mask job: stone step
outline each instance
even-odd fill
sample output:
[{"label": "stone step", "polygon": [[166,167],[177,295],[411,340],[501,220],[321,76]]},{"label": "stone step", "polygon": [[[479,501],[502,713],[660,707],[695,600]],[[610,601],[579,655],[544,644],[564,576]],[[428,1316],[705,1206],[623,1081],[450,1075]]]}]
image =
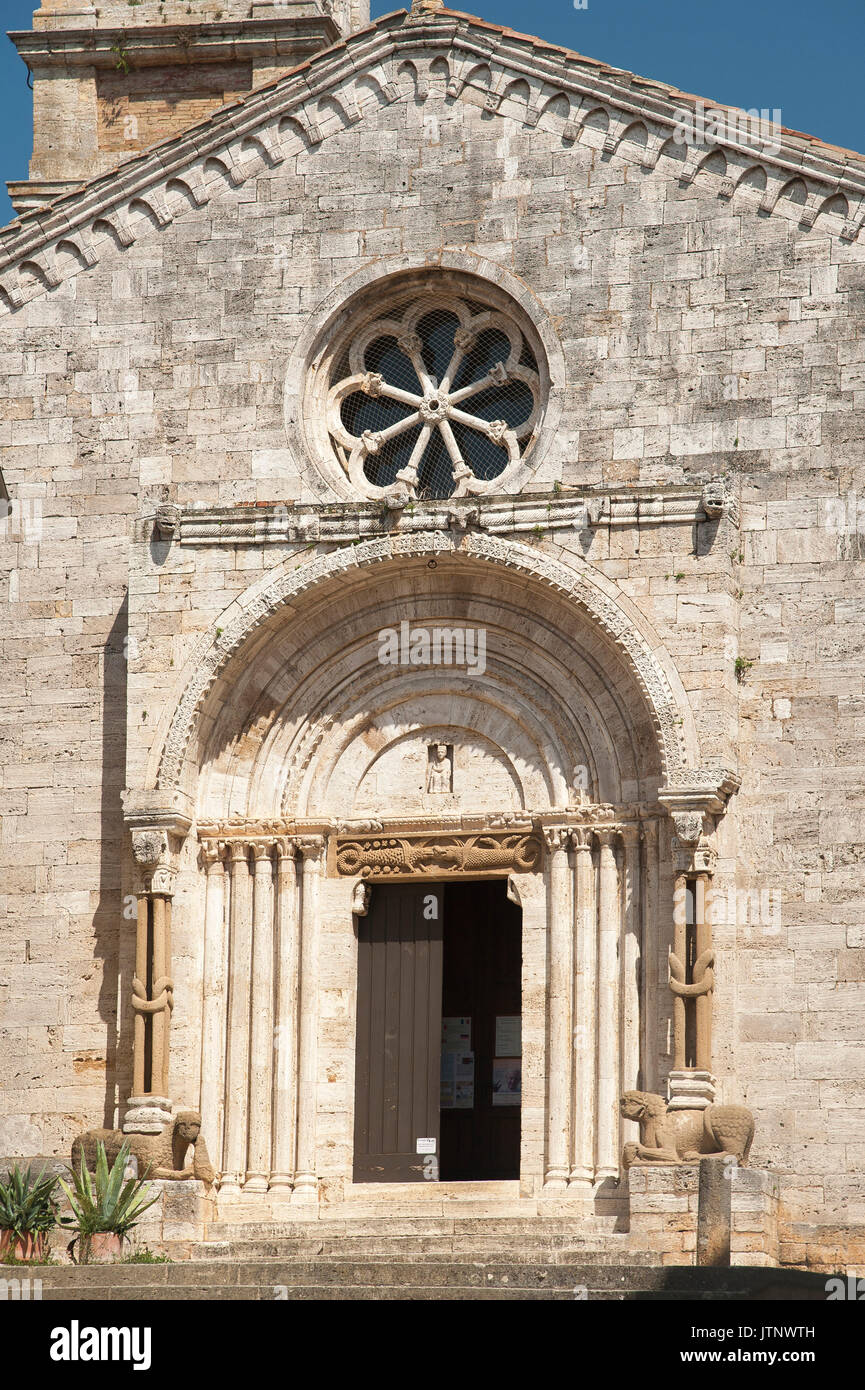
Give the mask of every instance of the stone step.
[{"label": "stone step", "polygon": [[274,1299],[281,1295],[290,1299],[325,1296],[311,1291],[329,1290],[327,1297],[476,1297],[498,1292],[518,1296],[634,1298],[658,1296],[720,1298],[825,1298],[825,1276],[797,1271],[762,1269],[697,1269],[691,1266],[643,1267],[622,1264],[614,1266],[583,1265],[554,1266],[476,1261],[385,1263],[378,1265],[354,1261],[297,1261],[261,1260],[227,1265],[220,1262],[141,1266],[108,1265],[30,1268],[30,1278],[42,1278],[42,1299],[256,1298]]},{"label": "stone step", "polygon": [[514,1238],[510,1240],[476,1239],[444,1237],[392,1237],[385,1239],[346,1237],[267,1241],[249,1240],[197,1244],[189,1248],[188,1257],[194,1260],[232,1260],[292,1258],[365,1259],[376,1261],[403,1260],[421,1258],[425,1260],[453,1260],[462,1257],[493,1259],[497,1257],[524,1262],[555,1263],[583,1260],[600,1265],[621,1263],[624,1259],[633,1264],[657,1264],[657,1256],[649,1252],[629,1252],[627,1235],[619,1238],[618,1249],[594,1249],[591,1242],[583,1242],[567,1236],[557,1237],[546,1243]]},{"label": "stone step", "polygon": [[[341,1218],[276,1222],[250,1221],[250,1238],[265,1240],[314,1236],[320,1238],[326,1236],[438,1236],[449,1235],[544,1238],[559,1235],[581,1236],[595,1233],[607,1237],[614,1225],[614,1216],[583,1215],[559,1218],[525,1217],[474,1218],[455,1215],[445,1217],[379,1218]],[[208,1224],[208,1239],[215,1241],[245,1239],[243,1223],[215,1221]]]}]

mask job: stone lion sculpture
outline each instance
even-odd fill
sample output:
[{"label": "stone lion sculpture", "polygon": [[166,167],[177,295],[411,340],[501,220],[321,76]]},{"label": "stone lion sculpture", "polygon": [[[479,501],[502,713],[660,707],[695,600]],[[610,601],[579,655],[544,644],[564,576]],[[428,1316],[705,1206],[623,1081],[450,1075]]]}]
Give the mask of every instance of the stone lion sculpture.
[{"label": "stone lion sculpture", "polygon": [[[71,1155],[73,1168],[78,1172],[82,1156],[88,1169],[95,1172],[98,1141],[104,1143],[108,1164],[112,1164],[124,1142],[128,1143],[130,1154],[137,1159],[141,1176],[147,1168],[147,1177],[157,1180],[199,1180],[209,1187],[215,1182],[215,1176],[201,1131],[201,1115],[196,1111],[182,1111],[175,1115],[170,1129],[158,1134],[124,1134],[121,1130],[98,1129],[88,1130],[73,1141]],[[193,1165],[187,1169],[184,1165],[190,1145],[193,1150]]]},{"label": "stone lion sculpture", "polygon": [[640,1143],[626,1143],[621,1160],[625,1170],[633,1164],[658,1163],[674,1164],[697,1161],[702,1155],[721,1154],[736,1158],[740,1166],[746,1166],[755,1129],[754,1115],[745,1107],[734,1105],[710,1105],[701,1110],[693,1109],[671,1110],[661,1095],[637,1091],[628,1091],[621,1097],[620,1108],[623,1117],[640,1124]]}]

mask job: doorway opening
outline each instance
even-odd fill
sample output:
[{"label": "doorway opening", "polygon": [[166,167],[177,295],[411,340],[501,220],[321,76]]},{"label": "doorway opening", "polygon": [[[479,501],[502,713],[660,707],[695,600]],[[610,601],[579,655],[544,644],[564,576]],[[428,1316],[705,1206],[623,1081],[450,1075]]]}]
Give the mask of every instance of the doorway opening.
[{"label": "doorway opening", "polygon": [[521,910],[507,898],[505,879],[375,885],[367,917],[359,918],[354,1181],[454,1181],[513,1180],[519,1177],[521,1094]]}]

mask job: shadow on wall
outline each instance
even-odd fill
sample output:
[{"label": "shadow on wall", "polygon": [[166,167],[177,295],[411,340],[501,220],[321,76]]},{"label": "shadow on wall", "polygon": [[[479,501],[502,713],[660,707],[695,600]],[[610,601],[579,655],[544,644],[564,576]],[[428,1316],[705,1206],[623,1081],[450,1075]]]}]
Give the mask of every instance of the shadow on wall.
[{"label": "shadow on wall", "polygon": [[[99,1014],[105,1025],[106,1037],[105,1089],[102,1125],[111,1128],[114,1124],[115,1102],[118,1085],[127,1086],[132,1076],[118,1075],[118,1056],[131,1056],[131,1047],[119,1050],[117,1008],[120,949],[125,923],[123,916],[122,871],[124,859],[124,831],[121,796],[125,783],[126,739],[127,733],[128,601],[125,597],[110,631],[104,648],[102,732],[102,779],[100,813],[101,833],[99,875],[99,900],[93,919],[94,955],[102,964],[102,978],[99,996]],[[122,982],[122,998],[131,992],[131,980]]]}]

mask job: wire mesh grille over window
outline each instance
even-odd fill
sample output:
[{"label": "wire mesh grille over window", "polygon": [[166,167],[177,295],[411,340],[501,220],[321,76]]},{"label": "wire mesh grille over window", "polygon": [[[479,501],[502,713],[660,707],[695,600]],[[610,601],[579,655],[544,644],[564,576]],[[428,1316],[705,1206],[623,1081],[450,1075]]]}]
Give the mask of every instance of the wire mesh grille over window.
[{"label": "wire mesh grille over window", "polygon": [[442,498],[495,490],[520,462],[532,441],[541,405],[538,366],[521,330],[508,316],[466,298],[417,296],[394,306],[385,316],[366,323],[336,360],[328,400],[328,428],[342,464],[361,493],[374,496],[402,491],[407,497]]}]

